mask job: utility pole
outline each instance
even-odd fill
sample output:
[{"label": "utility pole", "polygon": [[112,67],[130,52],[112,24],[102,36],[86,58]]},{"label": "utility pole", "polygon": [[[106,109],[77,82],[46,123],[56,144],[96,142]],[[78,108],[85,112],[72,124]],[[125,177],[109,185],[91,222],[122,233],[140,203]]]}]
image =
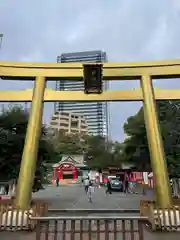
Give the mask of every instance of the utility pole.
[{"label": "utility pole", "polygon": [[0,50],[2,46],[3,35],[4,34],[0,33]]},{"label": "utility pole", "polygon": [[28,110],[28,105],[26,101],[25,103],[25,112],[29,111]]}]

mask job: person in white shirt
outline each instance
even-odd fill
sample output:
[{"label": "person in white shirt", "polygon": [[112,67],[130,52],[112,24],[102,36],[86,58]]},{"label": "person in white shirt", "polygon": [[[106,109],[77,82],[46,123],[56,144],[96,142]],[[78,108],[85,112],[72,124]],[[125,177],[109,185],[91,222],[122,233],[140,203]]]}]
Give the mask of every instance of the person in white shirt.
[{"label": "person in white shirt", "polygon": [[90,180],[89,185],[87,193],[88,198],[89,202],[92,202],[92,193],[94,192],[94,188],[92,183]]}]

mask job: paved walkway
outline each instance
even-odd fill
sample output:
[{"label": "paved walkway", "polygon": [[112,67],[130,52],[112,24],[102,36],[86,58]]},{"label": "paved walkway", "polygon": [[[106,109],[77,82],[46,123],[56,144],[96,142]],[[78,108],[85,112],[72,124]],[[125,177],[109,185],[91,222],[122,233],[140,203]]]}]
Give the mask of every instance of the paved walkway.
[{"label": "paved walkway", "polygon": [[[95,189],[93,196],[93,202],[91,203],[87,202],[87,197],[82,187],[78,185],[71,186],[59,186],[61,187],[48,186],[46,189],[32,195],[34,199],[40,198],[48,201],[50,209],[138,209],[140,200],[143,197],[140,195],[126,195],[122,193],[114,193],[111,195],[106,195],[104,188],[99,189]],[[0,240],[7,240],[11,239],[16,240],[35,240],[35,233],[31,233],[5,232],[0,232]],[[156,239],[170,240],[168,239],[174,240],[179,239],[180,233],[176,234],[163,234],[159,233],[153,234],[149,232],[145,229],[145,240],[158,240]]]},{"label": "paved walkway", "polygon": [[105,189],[103,188],[95,188],[95,190],[93,194],[92,195],[92,203],[89,203],[83,187],[82,187],[78,185],[73,186],[71,185],[72,186],[50,187],[49,187],[45,190],[34,194],[33,198],[38,198],[46,200],[49,204],[49,208],[60,209],[68,208],[75,209],[100,209],[98,208],[105,209],[117,209],[115,208],[124,209],[139,209],[139,204],[141,197],[140,195],[126,195],[123,193],[115,192],[110,195],[106,195],[105,193]]}]

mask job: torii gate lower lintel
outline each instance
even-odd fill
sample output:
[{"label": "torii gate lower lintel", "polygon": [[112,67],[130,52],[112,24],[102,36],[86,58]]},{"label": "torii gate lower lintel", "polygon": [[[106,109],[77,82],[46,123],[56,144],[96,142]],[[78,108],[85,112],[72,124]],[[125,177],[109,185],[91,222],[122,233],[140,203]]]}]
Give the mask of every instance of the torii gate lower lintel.
[{"label": "torii gate lower lintel", "polygon": [[77,63],[63,64],[57,63],[53,64],[35,63],[22,63],[0,62],[0,75],[4,81],[8,79],[14,79],[18,80],[21,78],[28,80],[35,79],[34,90],[16,91],[0,91],[0,101],[32,101],[27,131],[18,182],[16,197],[16,205],[22,209],[27,209],[31,199],[31,195],[36,165],[38,146],[42,121],[43,105],[43,101],[131,101],[138,101],[142,100],[144,103],[144,113],[152,167],[155,178],[156,186],[156,195],[158,203],[162,207],[167,207],[171,205],[171,196],[167,169],[162,141],[157,117],[155,100],[172,99],[180,99],[180,90],[167,90],[153,89],[152,82],[152,78],[164,78],[180,76],[180,60],[173,61],[163,61],[139,63],[103,63],[103,80],[130,80],[139,79],[141,84],[141,88],[133,90],[120,90],[103,92],[102,94],[95,94],[87,95],[80,91],[55,91],[45,88],[46,84],[46,80],[64,79],[69,80],[83,79],[83,63]]}]

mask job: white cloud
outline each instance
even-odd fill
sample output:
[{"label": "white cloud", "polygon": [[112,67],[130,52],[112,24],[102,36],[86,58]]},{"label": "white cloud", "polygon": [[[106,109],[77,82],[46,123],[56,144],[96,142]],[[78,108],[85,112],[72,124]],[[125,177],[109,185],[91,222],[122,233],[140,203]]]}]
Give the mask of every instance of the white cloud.
[{"label": "white cloud", "polygon": [[43,59],[44,60],[40,51],[36,50],[34,50],[34,51],[29,53],[29,54],[22,56],[20,56],[22,57],[18,60],[24,62],[29,62],[34,61],[35,62],[40,61],[40,63]]},{"label": "white cloud", "polygon": [[[180,21],[180,4],[179,0],[154,0],[150,1],[140,0],[93,0],[89,1],[79,0],[55,0],[51,1],[47,0],[29,1],[17,0],[15,1],[7,0],[1,2],[0,9],[0,30],[4,35],[3,43],[0,56],[0,59],[16,61],[56,61],[56,57],[62,53],[67,52],[102,49],[107,52],[108,60],[113,62],[124,61],[142,61],[147,60],[180,58],[180,43],[179,45],[180,33],[179,23]],[[111,104],[112,124],[112,134],[114,138],[123,139],[123,135],[122,124],[129,115],[134,115],[140,105],[133,103],[117,103]],[[25,88],[30,86],[30,83],[18,83],[14,85],[10,83],[4,82],[3,87],[1,84],[1,89],[10,88]],[[116,88],[136,87],[137,83],[130,83],[113,83],[111,87]],[[52,107],[46,107],[45,114],[45,119],[48,119],[52,111]],[[166,82],[163,85],[158,82],[155,84],[167,87],[173,85]],[[49,86],[53,86],[52,82]]]}]

